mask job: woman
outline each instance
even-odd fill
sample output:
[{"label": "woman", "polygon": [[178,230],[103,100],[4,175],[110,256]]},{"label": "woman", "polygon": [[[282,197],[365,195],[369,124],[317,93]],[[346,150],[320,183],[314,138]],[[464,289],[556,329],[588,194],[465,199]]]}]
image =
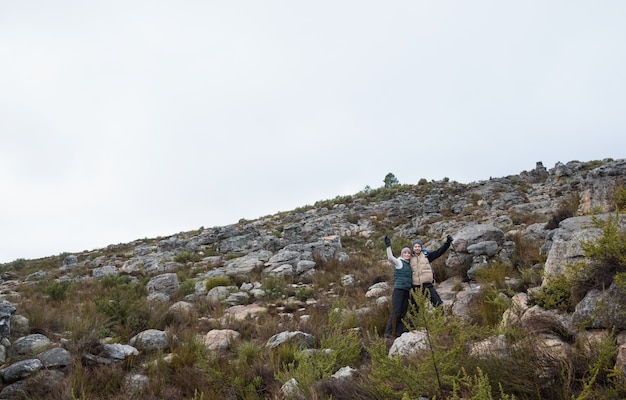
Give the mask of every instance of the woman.
[{"label": "woman", "polygon": [[406,331],[404,324],[402,320],[405,316],[407,312],[412,281],[412,272],[410,263],[411,251],[409,248],[403,248],[400,257],[396,258],[393,256],[391,248],[391,241],[389,237],[385,236],[386,251],[388,259],[394,264],[394,289],[392,295],[392,311],[387,324],[384,335],[386,337],[395,337],[399,336]]}]

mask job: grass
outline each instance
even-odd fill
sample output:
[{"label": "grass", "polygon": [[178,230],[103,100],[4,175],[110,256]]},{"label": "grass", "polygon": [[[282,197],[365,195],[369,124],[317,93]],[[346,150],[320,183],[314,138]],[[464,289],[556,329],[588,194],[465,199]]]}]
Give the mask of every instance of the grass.
[{"label": "grass", "polygon": [[[196,298],[192,312],[185,314],[169,311],[169,304],[147,303],[145,288],[148,277],[108,276],[100,280],[90,279],[87,267],[64,272],[59,271],[65,254],[38,260],[17,260],[0,268],[20,280],[36,271],[48,271],[47,277],[15,287],[10,299],[18,304],[18,313],[28,317],[31,332],[44,333],[68,349],[75,358],[65,372],[69,378],[56,384],[42,383],[45,374],[26,380],[25,397],[32,399],[127,399],[126,376],[139,372],[150,378],[147,386],[132,396],[140,400],[169,398],[206,399],[282,399],[281,384],[295,377],[308,399],[412,399],[421,397],[443,399],[617,399],[626,397],[623,377],[614,368],[618,347],[613,333],[598,341],[560,337],[572,352],[566,363],[549,357],[537,347],[539,333],[512,326],[501,332],[499,322],[512,301],[508,277],[521,281],[518,291],[541,284],[539,265],[546,261],[540,250],[543,242],[512,236],[516,249],[510,264],[495,263],[475,275],[481,289],[470,305],[472,322],[461,322],[446,308],[431,309],[425,298],[417,296],[420,311],[409,313],[408,318],[415,329],[429,333],[426,349],[405,357],[389,356],[389,344],[381,335],[390,312],[388,304],[378,306],[364,297],[369,286],[381,281],[393,282],[393,270],[386,260],[383,235],[391,235],[395,255],[411,242],[396,225],[402,222],[380,211],[369,217],[373,231],[369,239],[356,236],[342,237],[342,244],[351,257],[347,262],[316,259],[316,273],[306,282],[264,275],[260,269],[245,277],[218,277],[206,279],[206,290],[219,286],[239,286],[245,282],[260,282],[266,297],[258,301],[269,309],[264,313],[241,320],[223,318],[226,305]],[[569,311],[585,290],[613,283],[626,289],[626,238],[613,219],[596,222],[603,231],[603,239],[584,245],[588,263],[570,268],[574,277],[555,278],[534,292],[533,301],[545,308]],[[86,353],[96,353],[105,339],[126,344],[133,335],[148,328],[165,330],[175,340],[163,351],[142,353],[129,363],[113,366],[88,363],[81,356]],[[315,208],[393,199],[404,191],[428,195],[436,185],[425,180],[418,185],[397,185],[315,203]],[[201,265],[199,252],[183,251],[173,258],[184,266],[177,273],[182,284],[172,301],[181,300],[195,290],[194,279],[211,267]],[[277,332],[300,330],[315,336],[314,351],[289,344],[270,349],[264,345]],[[242,337],[225,351],[209,351],[201,339],[210,329],[235,329]],[[505,333],[507,357],[494,350],[479,357],[470,351],[473,345]],[[78,256],[80,260],[113,255],[124,261],[133,248],[120,245]],[[444,256],[433,264],[439,282],[455,273],[446,268]],[[358,370],[351,380],[339,381],[331,376],[340,368],[348,366]],[[546,222],[534,214],[514,215],[516,223]],[[455,196],[467,195],[455,183],[445,182],[445,192]],[[468,193],[478,216],[481,196]],[[617,190],[614,203],[621,208],[623,192]],[[355,224],[360,220],[356,214],[348,214],[345,218]],[[572,202],[563,202],[567,212],[573,210]],[[447,212],[439,219],[445,223],[452,216]],[[343,277],[352,276],[352,283],[343,285]],[[421,227],[420,236],[427,236],[428,229]],[[505,186],[498,186],[498,192],[505,193]],[[566,214],[555,215],[555,221]]]}]

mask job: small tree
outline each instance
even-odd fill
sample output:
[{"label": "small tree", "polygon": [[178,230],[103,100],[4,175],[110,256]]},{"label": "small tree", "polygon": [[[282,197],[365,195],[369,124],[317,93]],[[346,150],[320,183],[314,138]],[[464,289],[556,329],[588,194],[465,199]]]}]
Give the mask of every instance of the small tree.
[{"label": "small tree", "polygon": [[384,187],[386,188],[390,188],[394,186],[399,185],[399,181],[398,180],[393,173],[389,173],[385,176],[384,181]]}]

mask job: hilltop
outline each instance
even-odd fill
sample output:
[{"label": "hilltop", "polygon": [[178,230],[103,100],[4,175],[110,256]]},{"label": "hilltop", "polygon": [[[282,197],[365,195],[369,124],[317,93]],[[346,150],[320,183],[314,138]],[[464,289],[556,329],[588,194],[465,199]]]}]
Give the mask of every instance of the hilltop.
[{"label": "hilltop", "polygon": [[[626,218],[620,213],[626,206],[626,159],[559,163],[549,170],[540,162],[520,174],[464,184],[448,180],[389,185],[252,220],[111,245],[101,249],[2,264],[0,318],[1,398],[92,399],[246,399],[303,398],[318,399],[489,398],[623,398],[626,361]],[[397,338],[387,339],[382,336],[389,314],[394,271],[385,254],[384,235],[391,237],[393,255],[419,238],[427,249],[438,249],[450,234],[453,239],[451,249],[432,264],[444,306],[434,309],[417,295],[420,311],[410,312],[407,321],[413,329]]]}]

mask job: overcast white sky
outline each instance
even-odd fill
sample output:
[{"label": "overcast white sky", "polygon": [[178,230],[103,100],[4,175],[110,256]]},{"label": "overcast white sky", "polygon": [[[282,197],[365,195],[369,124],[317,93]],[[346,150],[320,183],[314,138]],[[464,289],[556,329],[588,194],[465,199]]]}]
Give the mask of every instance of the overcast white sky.
[{"label": "overcast white sky", "polygon": [[463,183],[516,174],[533,168],[538,160],[551,169],[556,163],[626,157],[626,2],[622,1],[334,1],[168,1],[0,0],[0,263],[87,250],[206,227],[226,225],[361,191],[365,186],[382,187],[385,174],[392,172],[402,184],[447,177]]}]

